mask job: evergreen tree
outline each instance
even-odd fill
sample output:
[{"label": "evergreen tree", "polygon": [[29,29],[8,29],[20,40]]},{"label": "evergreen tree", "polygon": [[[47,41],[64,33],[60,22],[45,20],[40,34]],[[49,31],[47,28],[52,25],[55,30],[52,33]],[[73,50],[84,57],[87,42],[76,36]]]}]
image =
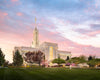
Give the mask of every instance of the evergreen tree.
[{"label": "evergreen tree", "polygon": [[5,55],[3,53],[1,49],[0,50],[0,66],[2,66],[5,62]]},{"label": "evergreen tree", "polygon": [[69,60],[69,56],[67,56],[66,61]]},{"label": "evergreen tree", "polygon": [[19,51],[18,50],[14,53],[13,58],[13,62],[14,66],[21,66],[23,64],[23,60],[22,56],[21,56]]},{"label": "evergreen tree", "polygon": [[88,61],[92,60],[93,58],[94,57],[90,56],[88,57]]}]

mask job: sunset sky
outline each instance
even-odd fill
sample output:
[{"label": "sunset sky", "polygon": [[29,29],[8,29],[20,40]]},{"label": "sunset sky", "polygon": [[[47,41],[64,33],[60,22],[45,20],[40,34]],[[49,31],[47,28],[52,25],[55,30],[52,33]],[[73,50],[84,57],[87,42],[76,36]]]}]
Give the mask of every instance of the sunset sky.
[{"label": "sunset sky", "polygon": [[0,0],[0,47],[6,56],[6,59],[12,62],[12,52],[15,46],[26,46],[30,47],[33,39],[33,30],[35,26],[35,16],[37,19],[37,26],[39,30],[39,35],[40,43],[45,42],[43,41],[58,43],[59,47],[59,49],[63,50],[70,51],[72,52],[72,56],[87,55],[85,56],[92,55],[98,57],[100,57],[100,0]]}]

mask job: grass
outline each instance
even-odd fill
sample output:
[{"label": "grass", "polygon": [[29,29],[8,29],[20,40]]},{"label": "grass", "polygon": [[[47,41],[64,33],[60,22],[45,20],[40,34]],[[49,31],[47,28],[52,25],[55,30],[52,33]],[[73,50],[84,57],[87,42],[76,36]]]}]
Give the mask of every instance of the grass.
[{"label": "grass", "polygon": [[100,80],[100,70],[94,69],[73,69],[69,70],[71,69],[61,68],[1,68],[0,71],[0,80]]}]

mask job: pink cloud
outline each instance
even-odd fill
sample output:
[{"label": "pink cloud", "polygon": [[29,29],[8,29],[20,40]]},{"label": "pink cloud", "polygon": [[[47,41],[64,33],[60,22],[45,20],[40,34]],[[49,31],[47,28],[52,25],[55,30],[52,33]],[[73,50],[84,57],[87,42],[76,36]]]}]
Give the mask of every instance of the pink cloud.
[{"label": "pink cloud", "polygon": [[95,35],[100,33],[100,30],[96,31],[95,31],[87,33],[86,35],[91,36],[95,36]]},{"label": "pink cloud", "polygon": [[82,55],[88,56],[91,55],[95,56],[94,55],[96,56],[100,56],[100,48],[97,48],[90,45],[83,45],[75,43],[76,42],[69,41],[65,40],[67,41],[59,42],[58,41],[59,47],[60,49],[64,50],[71,51],[72,55],[72,56],[76,56],[77,54],[77,56]]},{"label": "pink cloud", "polygon": [[22,16],[23,14],[24,13],[19,12],[15,14],[18,16]]},{"label": "pink cloud", "polygon": [[12,2],[16,2],[20,0],[11,0]]},{"label": "pink cloud", "polygon": [[7,16],[9,14],[7,13],[3,13],[4,16]]},{"label": "pink cloud", "polygon": [[1,11],[0,12],[0,17],[4,17],[8,15],[8,13]]},{"label": "pink cloud", "polygon": [[77,36],[81,39],[89,39],[91,37],[84,35],[82,36]]},{"label": "pink cloud", "polygon": [[72,22],[68,20],[65,22],[69,24]]},{"label": "pink cloud", "polygon": [[2,26],[5,25],[6,20],[10,18],[9,17],[8,13],[1,11],[0,12],[0,26],[4,27]]}]

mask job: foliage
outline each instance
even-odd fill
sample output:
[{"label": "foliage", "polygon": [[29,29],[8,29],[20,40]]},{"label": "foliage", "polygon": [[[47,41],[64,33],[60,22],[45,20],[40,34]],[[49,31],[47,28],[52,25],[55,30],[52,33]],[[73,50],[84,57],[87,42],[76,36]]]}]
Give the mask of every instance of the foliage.
[{"label": "foliage", "polygon": [[4,67],[8,67],[9,63],[9,61],[5,61],[4,66]]},{"label": "foliage", "polygon": [[69,56],[67,56],[66,61],[69,60]]},{"label": "foliage", "polygon": [[44,53],[40,51],[35,51],[33,52],[29,52],[25,53],[25,54],[24,58],[27,63],[38,63],[39,65],[39,67],[43,59],[44,61],[45,58]]},{"label": "foliage", "polygon": [[80,64],[78,63],[83,63],[87,62],[85,56],[81,55],[83,56],[78,57],[74,57],[69,60],[68,61],[68,62],[73,63]]},{"label": "foliage", "polygon": [[93,58],[94,57],[90,56],[88,57],[88,61],[92,60]]},{"label": "foliage", "polygon": [[88,58],[88,61],[95,59],[95,56],[91,56],[91,54]]},{"label": "foliage", "polygon": [[5,62],[5,56],[0,48],[0,66],[3,66]]},{"label": "foliage", "polygon": [[21,56],[19,51],[18,50],[14,53],[13,58],[13,62],[14,66],[21,66],[23,64],[23,60],[22,56]]},{"label": "foliage", "polygon": [[59,65],[66,62],[64,61],[66,60],[64,60],[60,58],[56,59],[55,59],[51,62],[53,63],[57,63]]},{"label": "foliage", "polygon": [[80,57],[74,57],[67,61],[70,63],[77,63],[75,64],[83,63],[87,63],[90,67],[94,67],[96,65],[100,64],[100,59],[95,58],[95,56],[90,56],[88,57],[88,61],[87,61],[85,56],[81,55]]},{"label": "foliage", "polygon": [[98,59],[94,59],[90,60],[87,62],[90,66],[90,67],[94,67],[96,65],[100,64],[100,59],[96,58]]}]

